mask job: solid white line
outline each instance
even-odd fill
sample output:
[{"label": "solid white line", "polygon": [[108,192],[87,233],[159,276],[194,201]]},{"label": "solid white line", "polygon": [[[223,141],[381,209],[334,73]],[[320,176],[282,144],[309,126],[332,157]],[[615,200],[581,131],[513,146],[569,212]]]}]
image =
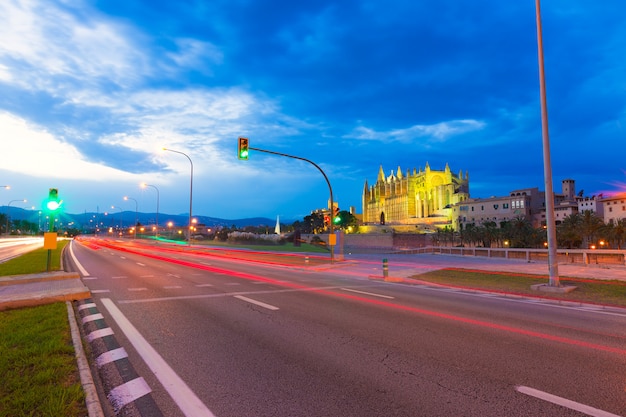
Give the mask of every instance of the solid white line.
[{"label": "solid white line", "polygon": [[254,304],[267,309],[272,310],[279,310],[279,308],[275,306],[251,299],[247,297],[239,295],[237,295],[233,297],[249,303]]},{"label": "solid white line", "polygon": [[215,415],[210,411],[149,343],[145,339],[123,314],[111,300],[106,298],[101,300],[102,303],[109,312],[120,328],[151,370],[167,391],[186,417],[215,417]]},{"label": "solid white line", "polygon": [[127,382],[112,389],[107,396],[113,407],[116,414],[127,404],[150,393],[151,389],[143,378],[140,377]]},{"label": "solid white line", "polygon": [[73,251],[73,246],[75,242],[73,239],[70,245],[70,254],[76,266],[83,277],[89,276],[90,275],[82,265],[77,259]]},{"label": "solid white line", "polygon": [[620,416],[583,404],[557,396],[525,386],[517,386],[516,389],[520,393],[535,397],[551,403],[555,404],[595,417],[620,417]]},{"label": "solid white line", "polygon": [[394,298],[396,297],[379,294],[362,291],[346,288],[339,288],[342,290],[357,293],[367,295],[384,298],[391,299],[396,299]]}]

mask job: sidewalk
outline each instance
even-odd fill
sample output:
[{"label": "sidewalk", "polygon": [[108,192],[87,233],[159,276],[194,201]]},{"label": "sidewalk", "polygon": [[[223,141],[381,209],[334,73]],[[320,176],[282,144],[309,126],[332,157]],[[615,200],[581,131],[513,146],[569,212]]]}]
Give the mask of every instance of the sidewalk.
[{"label": "sidewalk", "polygon": [[[549,276],[549,271],[547,262],[529,262],[522,260],[435,254],[353,254],[349,254],[344,257],[347,265],[352,271],[370,275],[383,275],[382,260],[387,259],[389,276],[404,278],[443,268],[457,268],[473,270],[530,274]],[[626,281],[626,267],[621,265],[607,266],[576,264],[558,264],[558,277],[584,278],[599,280],[613,280]]]},{"label": "sidewalk", "polygon": [[51,272],[49,273],[44,273],[25,275],[6,276],[0,277],[0,311],[12,308],[16,308],[40,305],[61,301],[70,301],[88,298],[90,297],[90,291],[82,282],[78,273],[58,272]]}]

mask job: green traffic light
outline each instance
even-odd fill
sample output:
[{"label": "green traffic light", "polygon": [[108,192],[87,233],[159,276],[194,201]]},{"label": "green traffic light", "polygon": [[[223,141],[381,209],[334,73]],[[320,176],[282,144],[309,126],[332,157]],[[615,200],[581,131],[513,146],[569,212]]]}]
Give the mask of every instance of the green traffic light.
[{"label": "green traffic light", "polygon": [[55,211],[59,209],[60,207],[60,203],[57,201],[48,201],[46,204],[47,209],[51,211]]}]

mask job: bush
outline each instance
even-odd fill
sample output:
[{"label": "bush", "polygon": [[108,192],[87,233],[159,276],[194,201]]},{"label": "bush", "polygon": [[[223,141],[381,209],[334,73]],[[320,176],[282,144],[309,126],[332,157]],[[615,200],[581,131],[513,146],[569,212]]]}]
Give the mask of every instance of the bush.
[{"label": "bush", "polygon": [[281,245],[286,243],[284,238],[277,234],[258,234],[247,232],[241,232],[236,231],[228,233],[228,241],[236,243],[259,244],[266,244]]}]

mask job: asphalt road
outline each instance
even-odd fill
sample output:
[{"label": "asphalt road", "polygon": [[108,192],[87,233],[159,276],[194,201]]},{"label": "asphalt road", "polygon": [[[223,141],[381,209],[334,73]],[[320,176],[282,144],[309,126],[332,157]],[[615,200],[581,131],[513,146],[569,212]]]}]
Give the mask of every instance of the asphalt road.
[{"label": "asphalt road", "polygon": [[39,237],[33,238],[6,238],[0,239],[0,263],[1,263],[30,251],[43,247],[43,238]]},{"label": "asphalt road", "polygon": [[374,281],[346,267],[283,266],[208,255],[127,247],[122,252],[95,241],[86,245],[72,244],[73,253],[88,275],[83,279],[139,374],[147,381],[163,414],[169,416],[390,416],[537,416],[626,415],[626,313],[595,308],[566,306],[444,289]]}]

